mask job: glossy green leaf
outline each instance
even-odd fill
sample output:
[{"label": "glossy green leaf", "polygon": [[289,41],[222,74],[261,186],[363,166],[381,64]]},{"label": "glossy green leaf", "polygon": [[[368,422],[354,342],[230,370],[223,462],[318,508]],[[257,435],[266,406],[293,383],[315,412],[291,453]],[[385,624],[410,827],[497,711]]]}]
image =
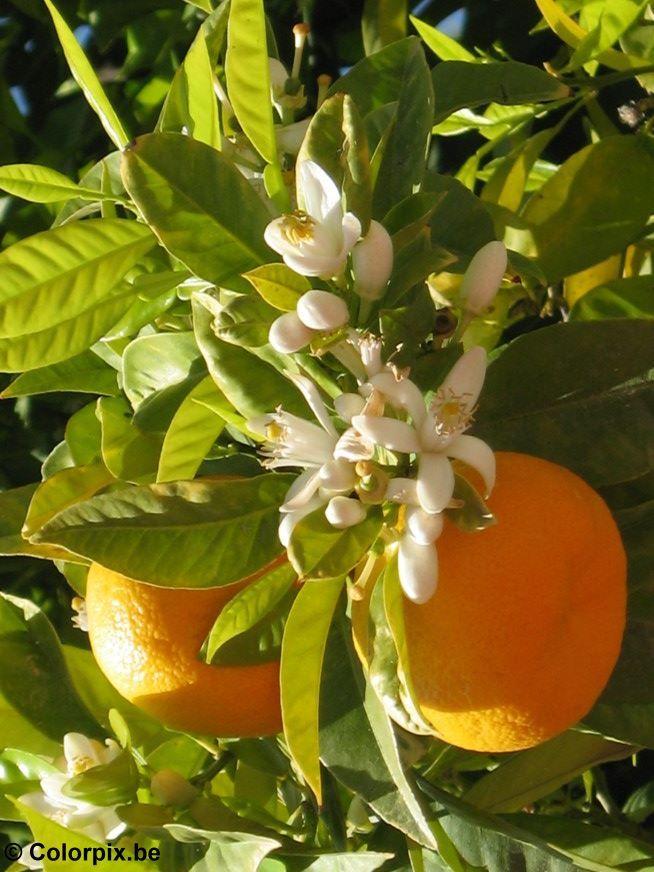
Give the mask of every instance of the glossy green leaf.
[{"label": "glossy green leaf", "polygon": [[496,103],[504,105],[539,102],[562,99],[570,95],[569,87],[537,67],[514,61],[481,64],[452,60],[439,63],[431,72],[434,92],[434,123],[438,124],[452,113],[463,108],[475,108],[486,103]]},{"label": "glossy green leaf", "polygon": [[246,832],[220,832],[202,829],[183,824],[176,823],[166,825],[166,829],[174,839],[184,843],[209,842],[207,853],[193,865],[189,872],[212,872],[223,869],[237,869],[243,872],[256,872],[265,856],[280,846],[280,841]]},{"label": "glossy green leaf", "polygon": [[80,800],[102,807],[111,806],[128,802],[134,799],[139,780],[138,773],[132,754],[128,751],[124,751],[108,763],[95,766],[73,777],[63,786],[62,793],[69,798]]},{"label": "glossy green leaf", "polygon": [[216,315],[214,322],[214,330],[218,339],[247,348],[260,349],[268,344],[268,339],[271,325],[278,316],[277,310],[265,302],[259,295],[251,294],[237,294],[224,305]]},{"label": "glossy green leaf", "polygon": [[93,219],[67,225],[29,237],[9,247],[0,256],[0,368],[6,371],[34,369],[72,357],[86,349],[112,325],[129,306],[131,293],[119,285],[120,279],[153,244],[154,240],[147,228],[137,222],[120,219]]},{"label": "glossy green leaf", "polygon": [[290,611],[283,639],[280,672],[281,702],[284,734],[291,756],[316,796],[318,803],[322,803],[322,792],[319,755],[319,710],[320,688],[324,654],[331,621],[345,582],[344,576],[314,584],[303,584]]},{"label": "glossy green leaf", "polygon": [[136,483],[150,482],[155,480],[162,444],[160,435],[143,431],[131,416],[131,411],[128,404],[122,397],[110,398],[105,397],[97,401],[97,416],[101,426],[101,450],[104,463],[109,472],[117,479]]},{"label": "glossy green leaf", "polygon": [[129,138],[106,95],[99,80],[74,35],[59,12],[50,0],[44,0],[53,20],[64,53],[72,74],[83,92],[89,104],[98,116],[107,134],[118,148],[122,148],[128,143]]},{"label": "glossy green leaf", "polygon": [[130,402],[135,409],[155,392],[183,382],[201,379],[206,371],[192,331],[170,333],[159,333],[137,337],[126,348],[123,354],[123,388]]},{"label": "glossy green leaf", "polygon": [[101,461],[101,432],[100,423],[97,416],[97,402],[93,401],[82,407],[69,418],[65,430],[66,444],[68,448],[74,465],[87,465]]},{"label": "glossy green leaf", "polygon": [[104,198],[100,192],[82,187],[71,180],[67,176],[47,167],[31,164],[14,164],[0,167],[0,189],[12,195],[32,202],[45,203],[60,202],[74,197],[83,200],[90,200],[97,201]]},{"label": "glossy green leaf", "polygon": [[220,148],[221,140],[218,113],[218,104],[214,89],[214,74],[203,29],[200,29],[180,66],[176,71],[165,101],[157,127],[157,132],[169,132],[186,133],[194,139],[216,148]]},{"label": "glossy green leaf", "polygon": [[54,774],[58,772],[55,766],[44,758],[23,750],[7,748],[0,753],[0,812],[5,820],[20,820],[15,807],[8,797],[13,797],[17,798],[27,793],[40,790],[40,779],[45,776]]},{"label": "glossy green leaf", "polygon": [[476,60],[475,56],[459,43],[444,32],[430,25],[414,16],[410,16],[410,20],[420,36],[425,43],[437,56],[441,61],[452,61],[454,60],[472,62]]},{"label": "glossy green leaf", "polygon": [[415,789],[412,774],[404,769],[390,722],[377,696],[365,679],[358,658],[352,647],[350,624],[338,616],[332,625],[325,653],[320,701],[320,741],[321,759],[339,781],[359,795],[379,817],[422,845],[435,849],[436,843],[425,815],[424,806]]},{"label": "glossy green leaf", "polygon": [[652,424],[654,391],[646,376],[653,364],[654,325],[651,321],[618,320],[614,321],[575,322],[549,327],[516,339],[490,366],[476,419],[475,433],[489,442],[495,450],[514,450],[540,456],[568,467],[597,487],[637,478],[651,470],[647,447]]},{"label": "glossy green leaf", "polygon": [[23,537],[22,531],[31,501],[37,488],[36,483],[0,492],[0,554],[7,556],[26,555],[51,559],[64,559],[70,556],[67,552],[52,546],[41,546],[33,544]]},{"label": "glossy green leaf", "polygon": [[43,528],[36,537],[40,542],[65,543],[70,550],[133,578],[164,586],[199,587],[221,586],[242,579],[268,564],[282,552],[277,533],[279,507],[292,480],[292,476],[268,474],[256,478],[226,481],[193,481],[129,487],[96,497],[65,510]]},{"label": "glossy green leaf", "polygon": [[611,4],[606,4],[600,11],[597,23],[582,39],[576,47],[566,69],[575,69],[595,58],[616,43],[621,36],[637,21],[647,4],[646,0],[611,0]]},{"label": "glossy green leaf", "polygon": [[80,466],[62,470],[40,484],[32,497],[23,526],[23,536],[30,536],[54,516],[69,506],[90,497],[114,481],[113,476],[103,465]]},{"label": "glossy green leaf", "polygon": [[229,97],[237,119],[252,144],[269,164],[277,164],[277,149],[273,121],[265,17],[263,0],[231,0],[227,38],[227,48],[225,60],[225,72]]},{"label": "glossy green leaf", "polygon": [[382,524],[381,513],[377,507],[370,507],[366,518],[357,525],[343,529],[334,528],[326,519],[323,508],[318,509],[298,522],[292,533],[288,549],[289,558],[300,578],[321,579],[336,578],[348,573],[369,550],[379,534]]},{"label": "glossy green leaf", "polygon": [[264,204],[252,187],[231,162],[216,150],[189,137],[172,132],[140,136],[123,154],[123,177],[125,185],[151,228],[166,248],[199,277],[218,284],[270,260],[271,254],[263,239],[264,231],[271,217]]},{"label": "glossy green leaf", "polygon": [[304,417],[311,417],[306,404],[293,384],[278,371],[269,364],[242,348],[218,339],[213,329],[213,315],[197,297],[193,302],[193,316],[196,339],[211,375],[220,390],[233,406],[246,420],[275,410],[281,404],[285,410]]},{"label": "glossy green leaf", "polygon": [[575,303],[570,312],[570,320],[594,320],[610,318],[654,318],[654,278],[644,275],[619,279],[603,283],[585,294]]},{"label": "glossy green leaf", "polygon": [[[524,209],[523,216],[533,235],[538,264],[550,282],[580,271],[622,250],[640,234],[648,221],[654,196],[654,148],[645,137],[614,136],[601,140],[580,150],[567,160],[553,177],[534,193]],[[616,177],[620,177],[620,185],[613,184]]]},{"label": "glossy green leaf", "polygon": [[84,351],[74,357],[43,367],[39,367],[17,376],[1,394],[2,398],[18,397],[53,392],[66,391],[107,395],[115,395],[118,391],[116,371],[107,365],[104,361],[91,351]]},{"label": "glossy green leaf", "polygon": [[366,0],[363,11],[362,24],[362,33],[366,54],[369,55],[406,36],[407,14],[408,0]]},{"label": "glossy green leaf", "polygon": [[311,284],[307,278],[296,273],[284,264],[266,264],[248,272],[244,276],[268,304],[282,311],[294,311],[300,296],[311,288]]},{"label": "glossy green leaf", "polygon": [[431,216],[432,242],[460,257],[460,267],[465,267],[470,259],[479,248],[496,238],[493,221],[484,204],[459,181],[448,176],[432,174],[428,176],[425,186],[429,191],[441,196]]},{"label": "glossy green leaf", "polygon": [[279,603],[295,582],[296,574],[287,563],[275,567],[250,584],[229,601],[219,614],[207,638],[206,647],[206,661],[212,662],[218,649],[237,636],[251,629]]},{"label": "glossy green leaf", "polygon": [[634,746],[617,743],[596,735],[569,731],[536,747],[514,755],[477,781],[463,796],[465,801],[477,807],[494,813],[519,811],[523,808],[547,796],[585,771],[602,763],[629,757],[637,750]]},{"label": "glossy green leaf", "polygon": [[164,438],[160,455],[157,474],[157,481],[161,482],[193,478],[204,458],[224,427],[224,421],[205,404],[221,394],[211,378],[207,376],[192,389],[176,411]]},{"label": "glossy green leaf", "polygon": [[[84,706],[72,683],[56,633],[44,613],[34,603],[4,594],[0,598],[0,693],[5,704],[24,720],[46,737],[60,742],[66,732],[79,731],[97,737],[101,728]],[[0,745],[14,744],[17,738],[3,735],[0,726]],[[33,750],[28,745],[21,742],[22,749]]]}]

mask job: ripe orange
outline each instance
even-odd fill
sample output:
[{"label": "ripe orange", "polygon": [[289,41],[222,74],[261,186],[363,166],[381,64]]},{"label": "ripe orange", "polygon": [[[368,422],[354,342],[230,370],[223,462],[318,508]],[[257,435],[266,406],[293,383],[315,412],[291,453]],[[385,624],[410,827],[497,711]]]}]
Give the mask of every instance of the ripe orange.
[{"label": "ripe orange", "polygon": [[97,662],[108,679],[123,696],[170,727],[218,737],[251,737],[275,734],[282,729],[279,694],[279,661],[245,665],[209,665],[199,660],[199,650],[217,615],[223,607],[247,582],[225,587],[203,589],[163,588],[136,581],[93,563],[87,579],[86,600],[90,641]]},{"label": "ripe orange", "polygon": [[488,503],[499,523],[481,532],[467,533],[448,522],[438,543],[440,566],[438,589],[430,601],[419,606],[405,600],[406,635],[414,690],[423,713],[443,740],[468,749],[490,752],[514,751],[534,746],[573,725],[589,711],[608,680],[618,657],[625,623],[626,587],[626,560],[619,532],[605,503],[583,480],[559,465],[522,454],[497,453],[497,485]]}]

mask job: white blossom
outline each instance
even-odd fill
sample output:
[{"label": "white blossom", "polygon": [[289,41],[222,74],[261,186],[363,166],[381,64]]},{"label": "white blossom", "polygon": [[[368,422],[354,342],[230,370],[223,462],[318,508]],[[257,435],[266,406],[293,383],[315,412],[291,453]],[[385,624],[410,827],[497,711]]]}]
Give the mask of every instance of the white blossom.
[{"label": "white blossom", "polygon": [[473,257],[464,275],[460,293],[463,305],[466,311],[472,315],[478,315],[484,312],[492,303],[497,293],[507,267],[507,252],[503,243],[499,241],[493,241],[483,246]]},{"label": "white blossom", "polygon": [[[79,733],[69,733],[64,736],[63,744],[64,756],[58,763],[58,771],[43,776],[40,780],[40,790],[20,796],[20,802],[63,826],[101,842],[114,839],[126,828],[116,813],[115,807],[97,806],[87,801],[67,796],[62,790],[71,778],[97,766],[108,764],[119,755],[121,750],[115,741],[108,739],[104,745]],[[29,850],[24,848],[24,857],[29,857]]]},{"label": "white blossom", "polygon": [[360,222],[353,213],[343,211],[340,192],[331,177],[315,161],[305,160],[297,167],[298,201],[304,204],[304,209],[280,216],[268,224],[264,236],[268,245],[282,256],[286,264],[298,274],[328,278],[343,274],[348,255],[359,238],[361,231]]}]

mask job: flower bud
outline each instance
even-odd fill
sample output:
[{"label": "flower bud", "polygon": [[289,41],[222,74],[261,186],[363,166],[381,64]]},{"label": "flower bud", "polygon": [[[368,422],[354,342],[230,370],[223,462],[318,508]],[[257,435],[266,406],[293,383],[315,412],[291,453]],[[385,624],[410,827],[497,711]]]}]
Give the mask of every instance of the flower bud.
[{"label": "flower bud", "polygon": [[352,463],[339,459],[329,461],[323,465],[320,471],[321,487],[328,491],[351,491],[354,486],[356,479]]},{"label": "flower bud", "polygon": [[197,789],[178,773],[171,769],[164,769],[157,772],[152,776],[150,788],[153,795],[158,801],[165,805],[182,806],[188,805],[198,794]]},{"label": "flower bud", "polygon": [[485,311],[492,303],[496,295],[507,267],[507,253],[504,244],[499,241],[493,241],[482,247],[473,257],[465,273],[460,292],[464,308],[473,315],[478,315]]},{"label": "flower bud", "polygon": [[276,319],[270,327],[269,336],[269,342],[275,350],[281,353],[292,353],[298,351],[310,343],[313,336],[314,331],[310,329],[301,321],[296,312],[287,312]]},{"label": "flower bud", "polygon": [[338,529],[344,529],[356,525],[363,521],[366,515],[365,507],[356,499],[340,496],[336,496],[331,499],[328,504],[325,511],[325,515],[330,524]]},{"label": "flower bud", "polygon": [[390,236],[381,223],[372,220],[368,233],[361,241],[357,243],[352,252],[352,263],[355,283],[354,290],[360,297],[370,300],[379,299],[390,277],[393,264],[393,244]]},{"label": "flower bud", "polygon": [[321,331],[332,331],[344,326],[349,321],[349,313],[345,301],[331,292],[320,290],[311,290],[302,295],[297,304],[297,316],[305,327]]},{"label": "flower bud", "polygon": [[408,599],[418,604],[427,602],[435,592],[438,581],[438,556],[435,544],[418,544],[411,535],[405,534],[400,541],[398,553],[398,570],[401,586]]}]

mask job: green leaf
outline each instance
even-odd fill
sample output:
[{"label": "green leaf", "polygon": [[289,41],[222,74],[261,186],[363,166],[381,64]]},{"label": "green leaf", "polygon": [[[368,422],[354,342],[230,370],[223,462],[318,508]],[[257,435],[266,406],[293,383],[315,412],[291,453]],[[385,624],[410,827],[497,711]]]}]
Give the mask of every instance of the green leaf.
[{"label": "green leaf", "polygon": [[271,259],[271,253],[264,241],[263,234],[271,217],[264,204],[252,187],[231,162],[215,149],[184,135],[172,133],[158,133],[139,137],[123,154],[123,178],[125,186],[154,232],[167,250],[198,276],[212,283],[220,284]]},{"label": "green leaf", "polygon": [[536,747],[514,755],[474,783],[463,796],[464,801],[492,813],[517,811],[549,795],[587,770],[606,762],[623,759],[635,753],[636,747],[611,741],[600,736],[578,732],[569,731]]},{"label": "green leaf", "polygon": [[289,558],[300,578],[327,579],[339,577],[348,573],[370,549],[379,534],[382,524],[381,512],[378,507],[370,507],[366,518],[357,525],[343,529],[334,528],[325,517],[323,508],[318,509],[298,522],[292,533],[288,549]]},{"label": "green leaf", "polygon": [[162,482],[193,478],[199,467],[224,427],[224,421],[211,409],[205,403],[215,399],[221,400],[220,392],[209,375],[194,387],[180,405],[174,415],[164,438],[159,460],[157,475],[157,481]]},{"label": "green leaf", "polygon": [[363,11],[362,24],[362,34],[366,54],[370,55],[386,46],[406,36],[407,12],[408,5],[407,0],[366,0]]},{"label": "green leaf", "polygon": [[460,265],[463,269],[470,259],[482,246],[496,238],[493,221],[484,204],[458,180],[444,175],[430,174],[426,180],[425,186],[428,191],[441,196],[431,216],[432,242],[455,254],[460,260]]},{"label": "green leaf", "polygon": [[206,42],[203,28],[201,28],[192,43],[183,62],[175,73],[156,128],[157,132],[169,132],[186,133],[194,139],[219,150],[221,143],[217,100],[214,90],[214,73]]},{"label": "green leaf", "polygon": [[647,474],[652,467],[647,448],[652,422],[653,388],[646,375],[652,366],[652,344],[654,340],[654,325],[651,321],[618,320],[614,321],[574,322],[545,328],[516,339],[490,366],[473,431],[497,450],[523,451],[568,466],[595,487],[611,485]]},{"label": "green leaf", "polygon": [[23,537],[22,532],[29,506],[37,487],[36,483],[0,492],[0,554],[7,556],[26,555],[48,559],[65,559],[70,556],[66,551],[50,546],[41,546],[33,544]]},{"label": "green leaf", "polygon": [[570,312],[570,320],[594,320],[612,318],[654,318],[654,280],[648,275],[618,279],[606,282],[587,292],[575,303]]},{"label": "green leaf", "polygon": [[243,275],[268,304],[282,311],[295,311],[297,302],[302,295],[312,287],[307,278],[296,273],[284,264],[273,264],[263,265]]},{"label": "green leaf", "polygon": [[539,68],[515,61],[494,62],[482,64],[451,60],[439,63],[432,71],[432,80],[435,98],[434,103],[434,123],[438,124],[454,112],[463,108],[474,108],[487,103],[497,103],[503,105],[513,105],[563,99],[569,96],[570,88]]},{"label": "green leaf", "polygon": [[581,39],[567,65],[565,70],[574,70],[600,55],[614,44],[640,17],[644,9],[648,5],[647,0],[611,0],[612,3],[602,6],[596,26]]},{"label": "green leaf", "polygon": [[0,167],[0,189],[12,195],[32,202],[43,203],[52,203],[70,199],[74,197],[79,199],[96,201],[104,199],[104,195],[100,192],[82,187],[71,180],[67,176],[47,167],[30,164],[14,164]]},{"label": "green leaf", "polygon": [[[2,593],[0,600],[0,693],[6,706],[45,737],[60,742],[66,732],[77,731],[96,737],[100,735],[99,725],[84,706],[72,683],[56,633],[44,613],[34,603]],[[17,737],[4,734],[4,723],[0,730],[0,745],[14,744]],[[21,740],[20,745],[25,750],[35,750]],[[11,733],[11,717],[7,724]]]},{"label": "green leaf", "polygon": [[[367,138],[356,104],[348,94],[337,94],[326,99],[312,118],[298,156],[298,163],[308,159],[313,160],[321,166],[343,192],[346,209],[357,215],[362,225],[362,235],[366,235],[370,222],[372,193],[370,173],[370,159]],[[298,187],[298,201],[302,201],[302,191]]]},{"label": "green leaf", "polygon": [[343,576],[318,583],[305,583],[301,588],[290,611],[283,638],[280,671],[281,702],[284,734],[289,751],[297,766],[316,796],[318,803],[322,804],[322,792],[319,753],[319,709],[320,687],[324,653],[330,626],[345,580]]},{"label": "green leaf", "polygon": [[234,407],[246,420],[272,411],[280,405],[287,411],[306,417],[311,416],[305,402],[293,384],[277,370],[245,349],[218,339],[213,329],[213,317],[200,298],[193,299],[193,317],[196,339],[211,375],[220,390]]},{"label": "green leaf", "polygon": [[235,637],[248,631],[261,621],[283,598],[292,587],[296,579],[296,574],[287,563],[275,567],[251,583],[228,602],[219,614],[207,638],[206,647],[206,660],[209,664],[214,661],[214,657],[220,648]]},{"label": "green leaf", "polygon": [[217,870],[242,870],[242,872],[257,872],[262,861],[269,853],[281,846],[279,841],[246,832],[219,832],[192,827],[184,824],[175,823],[166,825],[165,828],[175,840],[185,843],[210,842],[209,847],[204,857],[194,864],[188,872],[217,872]]},{"label": "green leaf", "polygon": [[425,43],[437,56],[441,61],[451,61],[456,60],[461,61],[474,62],[477,60],[474,55],[452,38],[445,33],[413,16],[410,16],[410,20],[420,36]]},{"label": "green leaf", "polygon": [[[566,161],[554,176],[532,195],[525,208],[522,216],[531,230],[540,267],[550,282],[580,271],[622,250],[639,236],[648,221],[654,196],[654,149],[644,136],[612,136],[583,148]],[[618,187],[613,182],[618,176],[621,180]]]},{"label": "green leaf", "polygon": [[109,398],[105,397],[97,401],[97,416],[101,426],[101,448],[103,461],[110,473],[119,480],[140,483],[154,481],[163,440],[159,435],[143,431],[131,416],[131,411],[127,402],[121,397]]},{"label": "green leaf", "polygon": [[40,790],[40,778],[60,772],[60,770],[40,756],[23,750],[7,748],[0,753],[0,812],[5,820],[20,820],[15,807],[8,797],[19,797],[27,793]]},{"label": "green leaf", "polygon": [[425,810],[413,783],[412,773],[404,769],[390,722],[375,692],[365,680],[358,660],[352,646],[350,624],[338,615],[332,624],[325,653],[320,700],[320,741],[321,759],[335,777],[349,789],[355,792],[385,821],[419,843],[431,848],[436,848],[436,842],[425,816]]},{"label": "green leaf", "polygon": [[402,70],[395,114],[376,178],[373,203],[375,216],[380,219],[395,205],[418,189],[423,179],[432,124],[435,97],[429,70],[420,40],[411,38]]},{"label": "green leaf", "polygon": [[110,395],[115,395],[118,391],[116,371],[110,367],[92,351],[84,351],[76,356],[48,366],[40,367],[19,375],[0,395],[3,398],[27,396],[52,392],[66,391]]},{"label": "green leaf", "polygon": [[123,356],[123,388],[132,406],[136,409],[151,395],[173,385],[200,380],[206,372],[195,338],[191,331],[170,333],[160,333],[136,337],[125,349]]},{"label": "green leaf", "polygon": [[128,143],[129,138],[105,93],[94,71],[74,35],[56,8],[50,0],[44,0],[53,20],[64,53],[72,74],[80,87],[89,104],[98,116],[107,134],[118,148],[122,148]]},{"label": "green leaf", "polygon": [[0,254],[0,368],[7,372],[34,369],[72,357],[86,349],[106,331],[127,309],[131,300],[131,288],[127,291],[118,283],[127,271],[152,247],[154,240],[147,228],[137,222],[120,219],[93,219],[83,222],[76,222],[34,235],[14,244]]},{"label": "green leaf", "polygon": [[623,805],[622,812],[629,820],[639,824],[644,822],[654,811],[654,782],[650,781],[635,790],[628,798]]},{"label": "green leaf", "polygon": [[270,165],[278,162],[270,92],[270,78],[264,9],[262,0],[231,0],[227,37],[227,48],[225,60],[225,73],[229,98],[240,126],[255,148]]},{"label": "green leaf", "polygon": [[236,294],[217,312],[214,322],[214,330],[218,339],[250,349],[262,348],[268,344],[268,338],[271,325],[278,315],[277,311],[256,294]]},{"label": "green leaf", "polygon": [[23,526],[23,535],[29,537],[57,514],[69,506],[90,497],[114,481],[113,475],[103,466],[97,465],[79,466],[59,471],[38,486],[31,500]]},{"label": "green leaf", "polygon": [[227,585],[250,575],[278,557],[282,550],[277,533],[279,508],[292,481],[292,476],[270,474],[248,479],[223,481],[202,480],[130,487],[98,496],[67,509],[46,525],[35,538],[42,542],[67,543],[70,550],[135,579],[170,587],[206,587]]},{"label": "green leaf", "polygon": [[123,751],[109,763],[95,766],[73,777],[63,785],[62,793],[69,798],[79,800],[103,807],[126,803],[134,800],[139,780],[138,771],[131,753],[127,751]]}]

